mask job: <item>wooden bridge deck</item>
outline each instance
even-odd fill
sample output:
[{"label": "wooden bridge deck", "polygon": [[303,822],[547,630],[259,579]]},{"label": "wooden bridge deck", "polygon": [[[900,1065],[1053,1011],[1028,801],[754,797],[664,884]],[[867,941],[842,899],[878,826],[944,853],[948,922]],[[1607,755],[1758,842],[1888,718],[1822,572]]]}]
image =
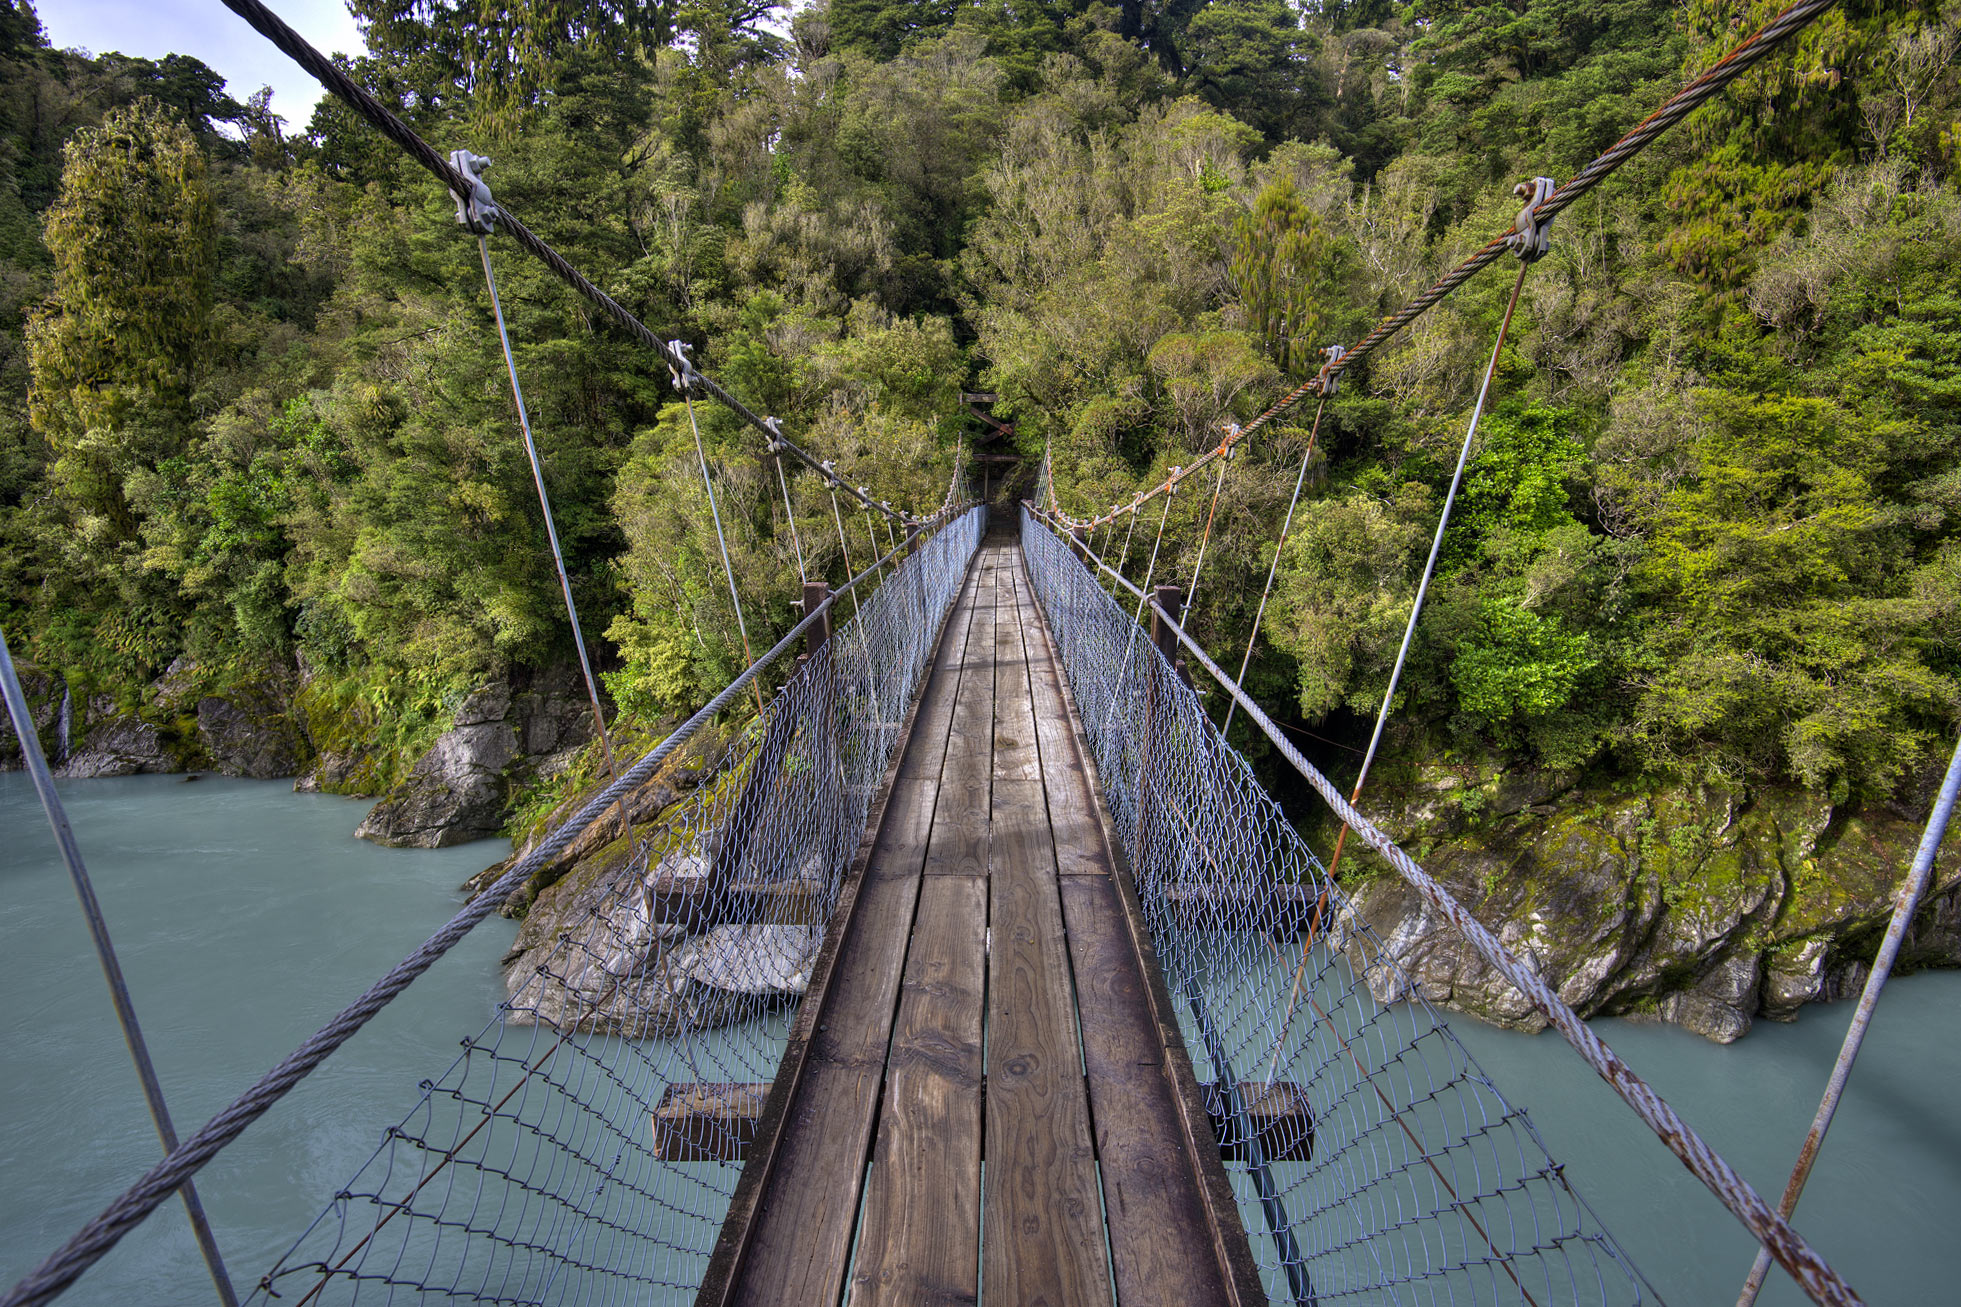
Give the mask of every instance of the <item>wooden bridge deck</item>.
[{"label": "wooden bridge deck", "polygon": [[1073,712],[1012,535],[995,534],[982,547],[953,610],[906,740],[879,802],[762,1119],[699,1301],[761,1304],[998,1303],[1007,1304],[1224,1303],[1264,1301],[1204,1107],[1089,778]]}]

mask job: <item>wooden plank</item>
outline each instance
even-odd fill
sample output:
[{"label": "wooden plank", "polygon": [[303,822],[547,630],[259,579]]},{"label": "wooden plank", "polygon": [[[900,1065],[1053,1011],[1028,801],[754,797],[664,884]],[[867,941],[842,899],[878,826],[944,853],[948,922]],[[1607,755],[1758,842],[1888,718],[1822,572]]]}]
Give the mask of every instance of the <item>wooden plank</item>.
[{"label": "wooden plank", "polygon": [[670,1083],[651,1115],[655,1156],[670,1161],[741,1161],[754,1140],[770,1085],[766,1083]]},{"label": "wooden plank", "polygon": [[1209,1234],[1205,1196],[1167,1073],[1163,1048],[1151,1019],[1146,983],[1126,934],[1118,892],[1109,877],[1066,877],[1060,887],[1069,943],[1079,984],[1079,1018],[1103,1187],[1112,1262],[1119,1302],[1233,1303],[1234,1299]]},{"label": "wooden plank", "polygon": [[986,883],[979,877],[938,876],[925,879],[921,891],[886,1075],[886,1091],[852,1279],[851,1304],[971,1303],[977,1299],[980,1228],[982,1014]]},{"label": "wooden plank", "polygon": [[1056,663],[1052,656],[1052,641],[1023,568],[1017,568],[1016,581],[1042,774],[1047,795],[1059,871],[1063,875],[1110,875],[1111,861],[1103,840],[1085,748],[1080,743],[1060,687]]},{"label": "wooden plank", "polygon": [[[1158,1050],[1171,1091],[1185,1163],[1195,1169],[1204,1207],[1203,1227],[1230,1302],[1249,1305],[1266,1302],[1264,1288],[1206,1110],[1204,1092],[1196,1079],[1136,894],[1130,870],[1113,835],[1111,821],[1097,786],[1095,762],[1082,743],[1084,736],[1076,703],[1044,626],[1038,655],[1031,643],[1031,664],[1046,663],[1083,763],[1083,777],[1092,792],[1089,808],[1110,873],[1106,882],[1117,895],[1125,937],[1145,984],[1141,1013],[1154,1032],[1151,1043]],[[1086,979],[1079,998],[1087,1064],[1091,1052],[1093,989]],[[1094,894],[1095,879],[1073,876],[1063,887],[1070,903]],[[1079,960],[1075,972],[1085,978],[1096,964]],[[1118,1257],[1117,1232],[1112,1230],[1113,1262]],[[1099,1122],[1110,1120],[1109,1109],[1097,1109]],[[1125,1051],[1119,1046],[1108,1051],[1120,1058]],[[1158,1301],[1156,1293],[1146,1293],[1144,1301]],[[1126,1011],[1140,1011],[1125,998]],[[1106,1206],[1111,1187],[1106,1179]]]},{"label": "wooden plank", "polygon": [[[1268,1161],[1311,1161],[1313,1153],[1314,1118],[1305,1087],[1291,1082],[1238,1082],[1239,1099]],[[1225,1112],[1215,1109],[1210,1112],[1214,1130],[1221,1142],[1221,1156],[1244,1161],[1247,1152],[1241,1126],[1229,1125]],[[1221,1104],[1225,1101],[1214,1094],[1215,1085],[1207,1084],[1199,1086],[1208,1103]]]},{"label": "wooden plank", "polygon": [[[913,877],[866,876],[848,937],[837,961],[826,1003],[827,1020],[812,1035],[807,1066],[787,1114],[730,1302],[756,1304],[835,1301],[842,1287],[866,1156],[869,1150],[899,976],[889,960],[904,953],[919,881]],[[895,856],[882,839],[872,857]],[[744,1173],[759,1160],[753,1154]]]},{"label": "wooden plank", "polygon": [[1002,553],[998,548],[983,546],[978,555],[973,610],[961,663],[961,677],[937,791],[938,795],[925,867],[926,874],[984,875],[986,871],[995,653],[995,621]]},{"label": "wooden plank", "polygon": [[1022,605],[1018,587],[1019,565],[1003,566],[998,581],[1000,599],[996,611],[996,659],[993,774],[996,781],[1040,781],[1041,765],[1029,680],[1028,658],[1022,631]]},{"label": "wooden plank", "polygon": [[[900,844],[926,849],[935,813],[954,712],[959,697],[968,632],[976,606],[982,568],[973,565],[943,632],[898,773],[902,783],[889,816]],[[895,862],[879,862],[872,865],[869,875],[912,875],[918,868]]]},{"label": "wooden plank", "polygon": [[971,567],[952,612],[947,621],[927,679],[928,692],[922,699],[912,738],[919,742],[916,750],[909,745],[899,775],[937,778],[943,762],[971,620],[975,609],[981,569],[978,565]]},{"label": "wooden plank", "polygon": [[[920,709],[937,680],[945,683],[948,665],[936,663],[936,674],[907,714],[907,741],[887,770],[787,1042],[786,1051],[697,1298],[698,1304],[834,1302],[842,1286],[899,979],[890,959],[903,953],[918,890],[918,876],[871,875],[869,867],[924,857],[916,833],[889,818],[899,809],[922,807],[923,777],[898,784]],[[961,602],[970,607],[976,589],[971,569]],[[880,1019],[860,1023],[841,1018],[850,1013],[869,1013]]]},{"label": "wooden plank", "polygon": [[994,830],[989,864],[991,935],[988,994],[986,1128],[987,1151],[983,1220],[983,1292],[989,1301],[1019,1304],[1102,1304],[1112,1302],[1105,1239],[1053,856],[1040,781],[1006,780],[995,785]]}]

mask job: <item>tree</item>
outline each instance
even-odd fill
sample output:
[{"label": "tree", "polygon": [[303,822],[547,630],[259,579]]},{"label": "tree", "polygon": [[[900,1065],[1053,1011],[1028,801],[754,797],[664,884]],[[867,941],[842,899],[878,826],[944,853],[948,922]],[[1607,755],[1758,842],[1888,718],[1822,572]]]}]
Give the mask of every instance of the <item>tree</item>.
[{"label": "tree", "polygon": [[67,146],[60,198],[48,214],[45,238],[55,261],[54,294],[30,324],[31,421],[55,452],[54,483],[78,509],[118,539],[133,536],[136,524],[124,489],[129,475],[183,448],[189,402],[209,336],[214,265],[214,214],[203,154],[193,137],[151,100],[111,114],[100,129],[83,131]]},{"label": "tree", "polygon": [[1281,175],[1261,190],[1252,207],[1235,219],[1230,274],[1251,330],[1275,362],[1295,377],[1309,376],[1321,362],[1320,352],[1338,293],[1338,255],[1331,237],[1300,196],[1291,176]]}]

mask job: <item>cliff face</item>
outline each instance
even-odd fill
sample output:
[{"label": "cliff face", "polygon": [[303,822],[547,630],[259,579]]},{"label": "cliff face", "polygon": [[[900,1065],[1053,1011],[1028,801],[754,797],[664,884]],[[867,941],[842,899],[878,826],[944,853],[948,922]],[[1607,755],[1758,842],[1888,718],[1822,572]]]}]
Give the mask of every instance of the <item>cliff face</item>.
[{"label": "cliff face", "polygon": [[[1502,775],[1472,767],[1432,767],[1382,787],[1386,829],[1582,1015],[1631,1015],[1669,1021],[1724,1043],[1740,1037],[1757,1017],[1790,1020],[1803,1003],[1857,994],[1918,841],[1924,811],[1839,811],[1817,796],[1783,788],[1744,793],[1682,786],[1644,794],[1585,788],[1569,777]],[[1354,911],[1374,929],[1389,954],[1432,1001],[1514,1029],[1541,1030],[1545,1022],[1395,875],[1385,871],[1352,888]],[[1937,860],[1935,882],[1902,955],[1901,969],[1961,964],[1961,848],[1951,839]],[[1349,936],[1348,948],[1380,1000],[1402,998],[1398,982]]]},{"label": "cliff face", "polygon": [[[195,663],[180,658],[143,690],[134,708],[107,695],[74,692],[60,677],[23,667],[21,675],[44,753],[59,776],[72,779],[200,770],[261,779],[294,775],[313,754],[310,742],[291,709],[295,673],[290,667],[270,666],[251,678],[230,677],[222,690],[206,694],[209,683]],[[18,743],[4,712],[0,712],[0,770],[22,766]]]}]

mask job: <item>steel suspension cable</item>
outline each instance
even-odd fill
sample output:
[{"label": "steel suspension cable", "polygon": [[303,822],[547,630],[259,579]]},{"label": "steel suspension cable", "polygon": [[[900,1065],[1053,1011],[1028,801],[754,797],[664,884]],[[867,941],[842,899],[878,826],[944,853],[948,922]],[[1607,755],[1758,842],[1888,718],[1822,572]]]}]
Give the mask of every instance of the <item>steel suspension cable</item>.
[{"label": "steel suspension cable", "polygon": [[[222,0],[224,4],[456,195],[469,196],[476,184],[363,87],[258,0]],[[540,260],[557,277],[637,339],[657,351],[672,368],[686,364],[685,356],[570,264],[560,253],[532,232],[515,215],[500,205],[499,222],[519,246]],[[897,517],[909,527],[933,520],[898,513],[856,489],[808,451],[769,427],[767,420],[710,377],[699,376],[699,387],[757,430],[780,440],[788,453],[872,510]]]},{"label": "steel suspension cable", "polygon": [[[841,520],[841,514],[834,489],[831,493],[831,499],[839,544],[846,574],[850,576],[852,569],[846,535]],[[853,595],[854,617],[859,611],[859,605],[855,591]]]},{"label": "steel suspension cable", "polygon": [[783,468],[781,458],[772,451],[772,462],[774,463],[785,508],[786,518],[793,541],[800,584],[808,584],[808,577],[793,505],[787,487],[787,478]]},{"label": "steel suspension cable", "polygon": [[1119,572],[1126,565],[1135,525],[1137,518],[1133,512],[1129,517],[1122,553],[1119,560],[1118,566]]},{"label": "steel suspension cable", "polygon": [[[0,691],[20,744],[22,760],[29,773],[80,902],[85,921],[109,990],[113,1007],[136,1070],[152,1120],[167,1157],[179,1144],[167,1103],[136,1014],[133,1001],[92,882],[43,753],[29,706],[11,657],[4,632],[0,630]],[[199,1249],[223,1307],[237,1307],[238,1300],[209,1221],[193,1183],[186,1177],[178,1190]]]},{"label": "steel suspension cable", "polygon": [[[511,385],[520,428],[573,638],[608,777],[617,780],[617,765],[580,622],[535,440],[521,389],[486,236],[478,234],[478,244],[496,326]],[[627,828],[631,840],[631,822]]]},{"label": "steel suspension cable", "polygon": [[[842,594],[855,591],[875,570],[869,567],[844,583],[686,721],[594,797],[419,946],[189,1138],[177,1146],[0,1299],[0,1307],[35,1307],[53,1300],[260,1117],[529,880],[565,852],[572,843],[635,788],[647,782],[681,748],[822,621]],[[924,526],[914,526],[907,540],[923,533]]]},{"label": "steel suspension cable", "polygon": [[[1769,56],[1774,50],[1836,4],[1838,0],[1797,0],[1675,93],[1669,100],[1530,210],[1539,227],[1599,185],[1654,140]],[[1315,376],[1280,398],[1245,425],[1232,440],[1234,444],[1261,429],[1312,393],[1326,394],[1340,375],[1385,345],[1404,328],[1502,255],[1520,230],[1516,221],[1398,310],[1384,317],[1357,345],[1322,366]],[[1113,506],[1106,516],[1137,511],[1141,504],[1172,487],[1169,479],[1124,506]],[[1099,519],[1078,521],[1063,511],[1051,495],[1051,509],[1065,528],[1092,524]],[[1221,454],[1214,450],[1183,471],[1186,476]]]},{"label": "steel suspension cable", "polygon": [[[1476,400],[1398,652],[1365,755],[1349,802],[1357,802],[1379,747],[1434,572],[1459,489],[1523,284],[1531,264],[1525,261],[1521,266],[1506,306],[1494,347]],[[1347,832],[1345,825],[1338,835],[1328,874],[1332,879],[1338,869]]]},{"label": "steel suspension cable", "polygon": [[[1127,635],[1124,656],[1117,673],[1117,685],[1121,686],[1128,678],[1133,653],[1142,622],[1144,608],[1157,563],[1171,503],[1171,495],[1166,495],[1142,587],[1138,588],[1139,604],[1130,630]],[[1114,718],[1119,696],[1113,693],[1104,726],[1106,732]],[[1124,580],[1119,572],[1118,580]]]},{"label": "steel suspension cable", "polygon": [[[1238,673],[1238,679],[1243,682],[1261,627],[1264,614],[1277,573],[1277,568],[1290,532],[1291,524],[1304,484],[1307,471],[1315,450],[1319,427],[1327,404],[1327,396],[1323,395],[1318,403],[1292,496],[1258,605],[1255,618]],[[1227,714],[1220,729],[1222,739],[1230,729],[1237,703],[1229,698]]]},{"label": "steel suspension cable", "polygon": [[1206,556],[1218,504],[1223,486],[1223,480],[1230,461],[1229,456],[1220,460],[1214,491],[1206,519],[1193,576],[1184,601],[1184,611],[1190,613],[1193,609]]},{"label": "steel suspension cable", "polygon": [[[1952,817],[1961,788],[1961,740],[1957,742],[1938,795],[1931,810],[1908,875],[1897,894],[1891,919],[1829,1078],[1825,1092],[1780,1201],[1779,1214],[1787,1220],[1792,1216],[1840,1103],[1884,987],[1899,954],[1907,930],[1931,881],[1935,858]],[[1771,1252],[1761,1245],[1738,1300],[1738,1307],[1752,1307],[1771,1265]]]},{"label": "steel suspension cable", "polygon": [[[699,431],[691,395],[684,385],[683,393],[705,489],[717,537],[720,554],[740,634],[746,669],[754,663],[742,607],[734,578],[730,557],[701,437]],[[764,710],[760,682],[752,682],[759,714]],[[687,374],[676,374],[678,384]]]}]

